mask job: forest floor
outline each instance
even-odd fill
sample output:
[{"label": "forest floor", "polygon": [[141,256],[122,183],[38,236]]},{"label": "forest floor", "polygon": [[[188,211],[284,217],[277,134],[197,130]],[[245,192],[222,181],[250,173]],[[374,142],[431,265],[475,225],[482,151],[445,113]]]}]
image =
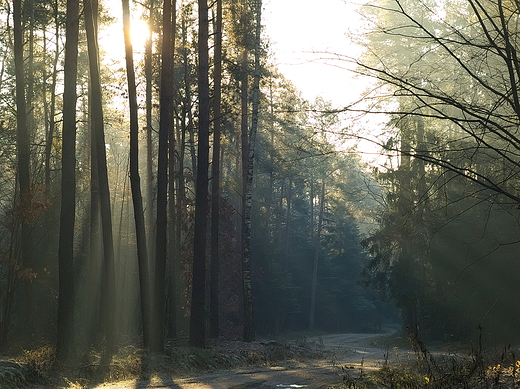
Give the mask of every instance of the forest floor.
[{"label": "forest floor", "polygon": [[[206,350],[195,349],[178,345],[170,345],[165,354],[144,360],[139,350],[131,347],[119,353],[113,360],[108,370],[103,370],[99,362],[51,370],[52,374],[38,384],[24,385],[21,378],[16,385],[18,367],[13,361],[0,361],[0,388],[61,389],[241,389],[254,388],[264,389],[285,388],[332,389],[348,388],[367,389],[393,387],[444,389],[449,388],[480,388],[484,387],[503,388],[520,387],[520,347],[483,351],[482,344],[469,351],[462,345],[458,352],[454,352],[453,345],[439,345],[433,349],[445,351],[431,352],[419,341],[421,349],[414,353],[406,339],[397,335],[398,327],[388,327],[384,333],[370,334],[362,333],[333,334],[318,336],[301,336],[282,339],[252,342],[224,341],[215,342]],[[2,368],[15,378],[8,386],[2,376]]]},{"label": "forest floor", "polygon": [[148,379],[137,379],[103,384],[91,387],[97,389],[122,389],[126,388],[141,389],[151,388],[158,389],[189,389],[202,388],[206,389],[285,388],[299,388],[316,389],[332,388],[341,385],[345,376],[362,375],[379,368],[387,361],[393,360],[397,355],[393,349],[391,354],[385,349],[373,345],[374,340],[382,337],[382,334],[333,334],[281,342],[277,341],[247,343],[239,342],[220,342],[214,346],[221,353],[232,355],[257,352],[259,363],[251,366],[190,376],[175,376],[165,373],[155,373]]}]

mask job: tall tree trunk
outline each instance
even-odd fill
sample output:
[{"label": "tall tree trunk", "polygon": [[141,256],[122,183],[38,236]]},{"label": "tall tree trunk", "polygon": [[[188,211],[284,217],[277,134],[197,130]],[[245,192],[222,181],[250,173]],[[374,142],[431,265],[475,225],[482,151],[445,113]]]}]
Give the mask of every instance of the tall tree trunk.
[{"label": "tall tree trunk", "polygon": [[[102,266],[103,258],[101,243],[101,222],[100,203],[97,155],[96,151],[94,131],[92,131],[92,123],[89,122],[90,140],[90,224],[88,272],[87,291],[88,297],[86,310],[88,317],[86,335],[89,345],[95,345],[99,328],[101,327],[99,310],[101,293],[100,282],[100,275]],[[87,110],[88,114],[83,118],[86,123],[89,117],[87,116],[92,114],[92,99],[90,96],[91,91],[89,90],[88,106]]]},{"label": "tall tree trunk", "polygon": [[222,0],[216,0],[216,5],[217,9],[216,14],[214,61],[214,78],[213,117],[214,130],[213,135],[212,170],[212,194],[211,199],[212,203],[211,210],[211,276],[210,299],[210,335],[216,339],[219,335],[219,304],[218,300],[219,282],[219,234],[220,172],[220,147],[221,125],[221,89],[222,67]]},{"label": "tall tree trunk", "polygon": [[198,145],[196,186],[194,244],[192,291],[189,341],[191,346],[205,348],[205,292],[206,284],[205,279],[206,243],[208,199],[209,130],[210,120],[209,77],[209,63],[208,42],[209,28],[207,0],[198,0],[199,27],[198,46],[198,52],[199,62],[198,66],[199,118]]},{"label": "tall tree trunk", "polygon": [[[50,101],[47,100],[48,92],[48,85],[47,81],[48,77],[47,68],[44,66],[42,70],[43,76],[43,91],[42,96],[44,108],[45,132],[45,143],[44,166],[44,186],[46,194],[48,195],[50,191],[51,181],[51,169],[50,162],[55,129],[56,126],[54,118],[55,112],[56,88],[57,80],[57,68],[60,57],[60,50],[59,39],[56,39],[54,55],[52,66],[50,93]],[[44,63],[47,63],[47,40],[46,31],[44,28],[43,33],[43,53]],[[55,36],[58,37],[60,32],[60,23],[57,18],[57,10],[55,10],[55,21],[56,25],[55,30]]]},{"label": "tall tree trunk", "polygon": [[[30,206],[32,199],[30,187],[30,137],[28,123],[27,107],[25,86],[26,82],[25,78],[24,55],[24,41],[22,21],[22,0],[13,0],[14,53],[16,94],[17,126],[17,138],[16,142],[17,150],[17,173],[19,189],[19,209],[23,210]],[[32,270],[32,262],[30,248],[30,232],[31,226],[28,217],[22,217],[20,221],[21,227],[21,266]],[[24,320],[27,331],[32,331],[32,325],[34,322],[32,315],[34,308],[33,284],[26,281],[25,288],[24,315]]]},{"label": "tall tree trunk", "polygon": [[168,213],[170,223],[168,227],[168,279],[167,320],[168,325],[167,329],[168,337],[173,338],[177,337],[177,330],[179,301],[178,297],[180,281],[180,274],[181,270],[180,263],[176,254],[179,246],[176,241],[176,234],[177,220],[182,216],[177,212],[176,205],[176,185],[178,184],[176,170],[176,146],[177,140],[175,136],[175,126],[172,126],[169,133],[168,162],[169,179],[168,186],[169,197],[168,204]]},{"label": "tall tree trunk", "polygon": [[[244,219],[247,173],[249,138],[248,130],[249,118],[249,74],[248,51],[244,46],[242,54],[242,64],[241,66],[242,76],[240,88],[241,112],[241,122],[240,126],[241,144],[241,164],[242,172],[241,176],[242,190],[241,209],[242,219]],[[244,230],[242,225],[242,245],[244,240]]]},{"label": "tall tree trunk", "polygon": [[[181,278],[182,270],[182,237],[183,233],[182,228],[182,221],[186,206],[186,193],[184,175],[184,161],[186,145],[186,129],[182,124],[178,123],[177,130],[178,148],[176,156],[177,167],[176,184],[177,189],[176,198],[176,209],[177,217],[175,220],[175,233],[174,242],[177,249],[173,254],[173,260],[175,264],[179,269],[177,276],[178,299],[180,304],[184,306],[188,306],[187,297],[181,302],[181,296],[186,296],[186,293],[181,292],[186,288]],[[179,305],[179,318],[182,316],[181,308]]]},{"label": "tall tree trunk", "polygon": [[153,129],[152,113],[153,109],[153,66],[152,62],[153,48],[153,32],[154,0],[148,0],[149,12],[148,26],[149,32],[145,45],[145,69],[146,91],[145,103],[146,107],[146,148],[147,152],[146,159],[147,163],[146,189],[146,218],[148,230],[148,244],[149,256],[152,257],[154,242],[154,219],[153,212],[154,208],[153,185],[153,141],[152,137]]},{"label": "tall tree trunk", "polygon": [[130,176],[133,205],[136,233],[140,291],[141,309],[143,332],[143,342],[144,348],[148,350],[150,346],[151,332],[151,313],[149,309],[152,303],[149,271],[144,209],[140,183],[139,164],[139,133],[138,110],[136,84],[131,37],[131,21],[129,0],[122,0],[124,31],[126,62],[130,115]]},{"label": "tall tree trunk", "polygon": [[291,223],[292,193],[292,189],[293,177],[289,176],[286,200],[287,202],[287,206],[285,222],[285,228],[284,251],[284,271],[289,272],[289,262],[290,240]]},{"label": "tall tree trunk", "polygon": [[93,5],[93,0],[84,0],[84,11],[88,50],[91,93],[91,123],[96,154],[99,183],[99,194],[101,217],[104,262],[103,263],[102,301],[101,314],[105,333],[106,349],[105,357],[110,358],[115,351],[116,345],[115,318],[114,312],[115,304],[115,285],[114,247],[112,225],[112,216],[110,198],[104,130],[101,83],[99,65],[99,55],[97,39],[97,23],[94,19],[94,8],[97,13],[97,2]]},{"label": "tall tree trunk", "polygon": [[165,302],[165,280],[167,256],[167,201],[168,179],[168,138],[173,125],[173,52],[172,19],[172,0],[164,0],[163,5],[163,35],[160,104],[160,119],[158,157],[158,171],[157,178],[158,182],[157,197],[156,242],[155,276],[154,311],[154,319],[155,325],[152,351],[162,351],[164,346]]},{"label": "tall tree trunk", "polygon": [[[59,270],[59,292],[56,353],[59,360],[66,360],[72,355],[74,342],[73,336],[74,322],[74,232],[75,221],[76,183],[75,171],[76,167],[76,104],[77,96],[76,92],[77,78],[79,19],[79,0],[67,0],[65,57],[64,72],[63,119],[62,142],[62,168],[60,230],[58,258]],[[50,120],[55,120],[51,116]]]},{"label": "tall tree trunk", "polygon": [[244,341],[252,341],[255,337],[254,333],[253,300],[251,282],[251,238],[252,234],[251,223],[252,199],[253,189],[254,165],[256,136],[258,127],[260,96],[260,89],[261,67],[260,63],[261,47],[261,17],[262,1],[258,0],[254,3],[256,7],[255,12],[256,17],[255,24],[255,61],[253,78],[251,126],[249,135],[248,150],[247,172],[245,190],[244,228],[243,265],[244,312]]},{"label": "tall tree trunk", "polygon": [[309,330],[314,330],[315,326],[315,312],[316,300],[317,280],[318,264],[319,260],[320,244],[321,235],[323,222],[325,198],[325,181],[323,178],[322,182],[320,198],[320,208],[318,218],[318,223],[315,241],[315,248],[313,262],[313,269],[311,283],[310,315],[309,320]]},{"label": "tall tree trunk", "polygon": [[[170,224],[168,230],[168,318],[168,333],[170,337],[176,337],[178,330],[177,326],[181,304],[179,303],[181,276],[181,268],[180,257],[176,255],[180,250],[180,246],[176,241],[176,235],[177,219],[181,219],[181,215],[176,209],[176,159],[175,157],[177,144],[175,122],[172,116],[172,124],[169,130],[169,145],[168,149],[169,155],[169,201],[168,205],[170,218]],[[173,52],[175,51],[176,8],[173,4],[172,11],[171,36],[172,36]]]}]

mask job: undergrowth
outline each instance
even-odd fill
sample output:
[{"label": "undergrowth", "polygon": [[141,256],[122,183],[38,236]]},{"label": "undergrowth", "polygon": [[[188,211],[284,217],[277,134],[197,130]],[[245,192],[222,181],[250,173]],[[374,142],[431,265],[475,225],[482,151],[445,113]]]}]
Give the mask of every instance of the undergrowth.
[{"label": "undergrowth", "polygon": [[400,359],[395,363],[389,363],[387,359],[378,370],[369,374],[362,369],[349,369],[343,366],[343,383],[334,388],[365,389],[385,388],[398,389],[448,389],[515,388],[520,388],[520,357],[518,350],[509,345],[498,352],[492,350],[485,352],[481,342],[476,349],[464,354],[447,353],[437,354],[430,352],[419,338],[415,336],[410,339],[416,357],[411,360],[404,358]]},{"label": "undergrowth", "polygon": [[305,342],[290,346],[286,344],[275,342],[263,344],[256,344],[256,348],[236,342],[236,352],[227,350],[203,349],[188,347],[168,347],[165,353],[157,354],[145,354],[142,349],[131,346],[124,347],[108,361],[97,350],[91,350],[79,360],[65,364],[56,363],[54,348],[48,347],[43,347],[33,350],[24,350],[18,360],[0,361],[0,388],[15,389],[31,386],[35,387],[80,389],[98,383],[131,379],[149,378],[158,373],[177,376],[229,369],[250,365],[267,365],[277,360],[300,356],[305,346]]}]

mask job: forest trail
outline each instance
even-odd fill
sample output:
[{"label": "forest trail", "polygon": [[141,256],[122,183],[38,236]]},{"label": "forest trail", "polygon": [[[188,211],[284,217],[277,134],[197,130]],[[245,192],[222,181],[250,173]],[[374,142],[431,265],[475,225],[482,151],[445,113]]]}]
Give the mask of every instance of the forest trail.
[{"label": "forest trail", "polygon": [[204,389],[291,388],[324,389],[329,385],[341,383],[346,370],[351,376],[357,376],[363,371],[371,370],[381,366],[385,359],[391,361],[397,359],[397,353],[393,350],[387,350],[372,346],[372,341],[383,334],[364,334],[348,333],[322,336],[309,339],[328,351],[329,359],[306,361],[302,362],[288,361],[279,362],[276,366],[256,366],[182,378],[175,378],[159,375],[147,380],[132,380],[114,383],[106,383],[95,387],[94,389],[193,389],[197,388]]}]

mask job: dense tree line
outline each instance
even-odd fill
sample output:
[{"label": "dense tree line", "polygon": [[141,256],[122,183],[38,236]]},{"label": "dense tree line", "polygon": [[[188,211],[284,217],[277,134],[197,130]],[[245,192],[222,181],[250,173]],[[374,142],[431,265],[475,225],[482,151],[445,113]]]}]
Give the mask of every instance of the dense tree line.
[{"label": "dense tree line", "polygon": [[404,325],[411,331],[420,331],[422,335],[446,340],[474,336],[478,329],[483,329],[487,339],[510,340],[516,337],[519,317],[515,301],[517,290],[519,227],[518,222],[519,124],[518,85],[519,81],[518,28],[519,4],[515,1],[491,1],[457,0],[442,2],[428,1],[383,0],[370,3],[364,11],[370,25],[364,38],[365,54],[360,58],[340,58],[357,64],[357,72],[373,78],[375,87],[368,92],[363,102],[349,108],[355,111],[389,115],[386,131],[379,139],[370,138],[381,146],[389,159],[375,172],[385,189],[382,208],[378,218],[379,226],[363,240],[371,255],[365,273],[370,283],[402,308]]},{"label": "dense tree line", "polygon": [[[91,347],[98,347],[108,359],[120,346],[134,341],[151,351],[163,351],[166,338],[188,339],[192,346],[205,347],[208,336],[251,341],[256,335],[303,329],[342,330],[376,330],[380,325],[380,302],[357,282],[367,257],[360,246],[359,222],[373,205],[365,195],[367,186],[376,187],[354,154],[338,154],[328,132],[338,128],[338,118],[324,101],[303,101],[296,88],[271,66],[265,37],[262,33],[261,1],[147,1],[137,4],[123,0],[117,9],[122,18],[113,21],[106,2],[70,0],[66,1],[17,0],[0,2],[0,130],[1,134],[0,343],[4,346],[34,347],[42,343],[56,344],[59,359],[86,354]],[[143,52],[131,46],[132,14],[146,18],[150,32]],[[113,59],[103,30],[112,23],[120,24],[125,60]]]}]

